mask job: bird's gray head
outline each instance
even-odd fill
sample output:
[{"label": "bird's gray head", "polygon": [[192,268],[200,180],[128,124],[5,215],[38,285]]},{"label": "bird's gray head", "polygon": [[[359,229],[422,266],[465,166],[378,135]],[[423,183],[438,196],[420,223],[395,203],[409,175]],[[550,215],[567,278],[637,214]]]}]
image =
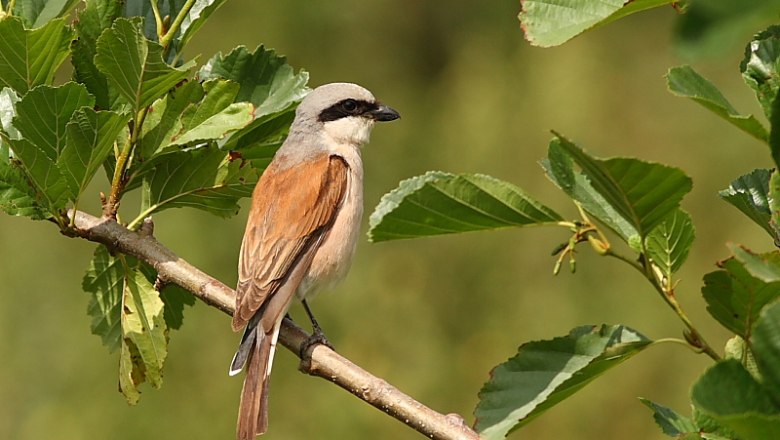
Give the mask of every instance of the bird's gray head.
[{"label": "bird's gray head", "polygon": [[378,102],[371,92],[360,86],[349,83],[331,83],[316,88],[309,93],[297,108],[295,120],[291,129],[291,134],[296,131],[311,132],[318,132],[327,137],[333,142],[350,144],[358,146],[368,142],[373,125],[377,121],[390,121],[400,118],[398,112]]}]

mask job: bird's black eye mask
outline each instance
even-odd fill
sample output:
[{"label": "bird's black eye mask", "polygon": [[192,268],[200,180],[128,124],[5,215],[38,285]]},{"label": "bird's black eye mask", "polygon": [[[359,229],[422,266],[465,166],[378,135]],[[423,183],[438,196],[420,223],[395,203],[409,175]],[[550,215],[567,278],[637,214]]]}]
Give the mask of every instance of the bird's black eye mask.
[{"label": "bird's black eye mask", "polygon": [[317,118],[321,122],[325,122],[332,121],[351,116],[364,116],[371,117],[372,113],[378,110],[379,108],[378,104],[362,100],[348,99],[344,99],[322,111]]}]

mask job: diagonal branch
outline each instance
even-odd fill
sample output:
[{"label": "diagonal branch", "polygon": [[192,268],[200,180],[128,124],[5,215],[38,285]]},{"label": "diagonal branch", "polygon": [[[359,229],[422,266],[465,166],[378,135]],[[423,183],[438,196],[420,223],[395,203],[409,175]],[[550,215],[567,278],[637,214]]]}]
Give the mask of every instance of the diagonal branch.
[{"label": "diagonal branch", "polygon": [[[389,383],[369,373],[324,345],[313,345],[299,367],[302,372],[329,380],[368,403],[409,426],[431,439],[452,440],[478,440],[478,434],[467,426],[462,417],[456,414],[444,415],[433,410],[403,393]],[[74,226],[73,235],[106,245],[110,249],[142,259],[154,267],[163,281],[176,283],[192,293],[206,303],[230,315],[235,310],[235,291],[183,260],[156,240],[151,234],[151,228],[143,228],[138,232],[131,231],[110,218],[98,218],[79,211],[69,211]],[[285,347],[298,356],[302,343],[310,336],[289,320],[284,320],[279,339]]]}]

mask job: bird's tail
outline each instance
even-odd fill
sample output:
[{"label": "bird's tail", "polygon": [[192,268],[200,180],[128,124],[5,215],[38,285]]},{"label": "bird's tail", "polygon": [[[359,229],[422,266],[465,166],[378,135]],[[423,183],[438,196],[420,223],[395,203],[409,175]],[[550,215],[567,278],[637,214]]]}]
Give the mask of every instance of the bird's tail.
[{"label": "bird's tail", "polygon": [[[247,362],[246,375],[243,385],[237,423],[237,440],[254,440],[256,436],[265,433],[268,427],[268,391],[269,377],[272,365],[275,346],[277,341],[279,327],[275,326],[271,333],[265,333],[260,325],[251,330],[255,333],[254,337],[245,338],[244,342],[250,344]],[[242,351],[240,346],[238,355]]]}]

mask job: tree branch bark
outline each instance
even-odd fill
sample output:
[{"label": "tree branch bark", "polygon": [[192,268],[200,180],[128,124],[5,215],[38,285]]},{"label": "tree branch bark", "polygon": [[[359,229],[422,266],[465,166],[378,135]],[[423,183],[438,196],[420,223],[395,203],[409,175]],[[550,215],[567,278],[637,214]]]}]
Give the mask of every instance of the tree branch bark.
[{"label": "tree branch bark", "polygon": [[[301,372],[329,380],[368,403],[432,439],[451,440],[475,440],[479,438],[478,434],[466,425],[462,417],[456,414],[444,415],[433,410],[403,393],[387,382],[369,373],[324,345],[315,345],[309,348],[300,365]],[[110,218],[99,218],[80,211],[70,211],[75,229],[73,235],[106,245],[110,249],[139,258],[153,266],[163,281],[176,283],[206,303],[232,316],[235,304],[235,291],[182,259],[155,239],[151,233],[151,228],[142,228],[137,232],[131,231]],[[298,356],[302,343],[310,336],[291,321],[285,318],[279,339],[286,348]]]}]

